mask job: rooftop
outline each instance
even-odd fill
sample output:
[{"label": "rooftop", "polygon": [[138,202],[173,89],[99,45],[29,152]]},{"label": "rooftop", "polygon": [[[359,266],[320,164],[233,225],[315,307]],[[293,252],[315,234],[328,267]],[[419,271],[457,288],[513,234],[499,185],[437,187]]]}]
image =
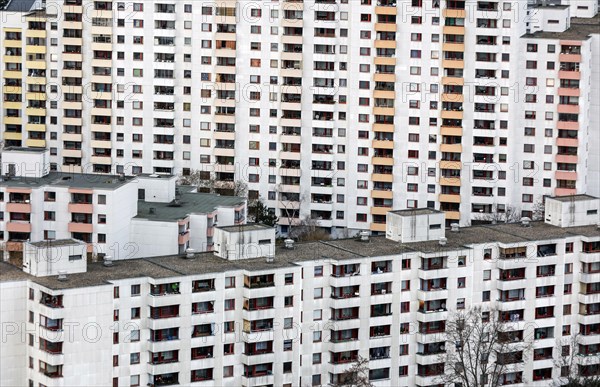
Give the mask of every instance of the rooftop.
[{"label": "rooftop", "polygon": [[9,152],[11,151],[16,152],[37,153],[43,153],[47,151],[47,149],[45,148],[37,148],[23,147],[11,146],[3,149],[3,152]]},{"label": "rooftop", "polygon": [[238,232],[247,231],[251,231],[267,229],[271,229],[274,228],[263,224],[255,223],[251,223],[249,224],[228,226],[218,227],[219,228],[226,231],[240,231]]},{"label": "rooftop", "polygon": [[599,199],[595,197],[590,195],[584,194],[579,194],[577,195],[561,196],[551,197],[551,199],[556,200],[561,202],[582,201],[592,200]]},{"label": "rooftop", "polygon": [[6,7],[1,11],[10,12],[29,12],[32,8],[36,1],[37,0],[10,0]]},{"label": "rooftop", "polygon": [[562,228],[539,222],[532,222],[530,227],[522,227],[519,223],[477,226],[465,228],[461,228],[459,232],[446,232],[447,243],[441,246],[438,241],[430,241],[401,244],[382,237],[371,237],[369,243],[353,239],[300,243],[295,244],[294,248],[277,247],[274,262],[269,263],[263,258],[232,261],[222,259],[209,252],[195,254],[195,259],[186,259],[180,255],[129,260],[115,261],[112,267],[106,267],[100,262],[88,264],[86,273],[69,275],[67,281],[60,281],[55,277],[35,277],[6,262],[0,262],[0,282],[24,280],[30,280],[48,288],[57,290],[84,287],[99,286],[118,279],[150,277],[155,279],[243,270],[251,272],[288,267],[292,267],[303,261],[319,260],[323,261],[328,259],[339,261],[369,257],[388,256],[411,252],[420,253],[439,253],[470,249],[470,245],[489,242],[500,242],[504,244],[521,243],[536,240],[541,241],[579,235],[591,238],[600,238],[600,230],[595,226],[586,226],[570,228]]},{"label": "rooftop", "polygon": [[403,216],[423,215],[428,214],[435,214],[442,213],[442,211],[437,210],[430,208],[417,208],[415,209],[405,209],[401,210],[389,211],[389,212]]},{"label": "rooftop", "polygon": [[[541,31],[524,35],[523,38],[544,39],[552,39],[575,40],[585,40],[589,39],[591,34],[600,34],[600,12],[592,18],[571,18],[570,24],[570,28],[563,32],[555,32]],[[555,8],[554,6],[549,8]]]},{"label": "rooftop", "polygon": [[121,180],[119,175],[89,174],[70,173],[56,172],[52,172],[47,175],[39,178],[22,176],[16,176],[9,179],[2,177],[0,179],[0,187],[27,188],[35,188],[45,186],[65,187],[91,189],[117,189],[135,179],[135,176],[126,176],[124,180]]},{"label": "rooftop", "polygon": [[[154,202],[138,201],[138,213],[136,218],[144,219],[170,221],[174,221],[186,218],[191,213],[207,213],[212,212],[218,207],[230,207],[242,204],[246,199],[234,196],[221,196],[213,194],[203,193],[181,193],[179,200],[179,204],[171,203],[160,203]],[[150,208],[154,208],[154,213],[150,213]]]},{"label": "rooftop", "polygon": [[41,241],[29,243],[31,245],[37,247],[58,247],[74,245],[86,245],[86,243],[75,239],[62,239],[60,240],[51,240]]}]

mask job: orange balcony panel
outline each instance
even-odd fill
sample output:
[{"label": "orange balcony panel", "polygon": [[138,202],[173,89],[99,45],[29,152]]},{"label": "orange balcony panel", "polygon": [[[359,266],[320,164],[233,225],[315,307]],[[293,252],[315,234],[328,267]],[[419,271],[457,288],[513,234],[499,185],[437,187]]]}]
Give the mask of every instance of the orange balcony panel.
[{"label": "orange balcony panel", "polygon": [[374,90],[373,93],[373,97],[376,98],[383,98],[392,99],[396,98],[396,92],[392,90]]},{"label": "orange balcony panel", "polygon": [[396,58],[390,57],[375,57],[374,60],[374,64],[377,65],[396,65]]},{"label": "orange balcony panel", "polygon": [[464,95],[462,94],[454,94],[442,93],[442,102],[464,102]]},{"label": "orange balcony panel", "polygon": [[558,88],[558,90],[557,92],[559,96],[580,96],[581,93],[579,88]]},{"label": "orange balcony panel", "polygon": [[462,152],[462,145],[460,144],[441,144],[440,146],[440,150],[441,152],[460,153]]},{"label": "orange balcony panel", "polygon": [[443,119],[447,118],[448,119],[462,119],[463,117],[463,113],[464,112],[460,111],[442,110],[441,114],[441,118]]},{"label": "orange balcony panel", "polygon": [[397,30],[397,25],[394,23],[375,23],[375,31],[382,32],[396,32]]},{"label": "orange balcony panel", "polygon": [[443,60],[442,62],[442,66],[445,68],[462,69],[464,69],[464,61],[462,60]]},{"label": "orange balcony panel", "polygon": [[443,12],[443,16],[447,18],[465,18],[466,12],[465,10],[457,9],[444,9]]},{"label": "orange balcony panel", "polygon": [[23,251],[23,244],[24,243],[20,242],[9,241],[5,243],[5,250],[11,252],[19,252]]},{"label": "orange balcony panel", "polygon": [[452,177],[443,177],[441,178],[440,179],[440,185],[449,186],[461,186],[460,178]]},{"label": "orange balcony panel", "polygon": [[389,149],[393,149],[394,147],[394,141],[374,140],[373,139],[372,147],[374,148]]},{"label": "orange balcony panel", "polygon": [[441,135],[450,136],[462,136],[463,132],[463,131],[462,127],[458,127],[442,126],[440,130]]},{"label": "orange balcony panel", "polygon": [[581,63],[582,59],[582,56],[579,54],[559,54],[559,61],[562,62]]},{"label": "orange balcony panel", "polygon": [[371,223],[370,230],[372,231],[385,232],[386,230],[386,224],[384,223]]},{"label": "orange balcony panel", "polygon": [[69,212],[74,213],[92,214],[93,212],[93,204],[70,203],[69,203],[68,208]]},{"label": "orange balcony panel", "polygon": [[555,196],[566,196],[575,195],[577,194],[577,190],[576,189],[564,188],[556,188],[554,192]]},{"label": "orange balcony panel", "polygon": [[393,210],[391,208],[387,207],[371,207],[371,211],[370,211],[372,215],[386,215],[389,211]]},{"label": "orange balcony panel", "polygon": [[555,159],[557,163],[569,163],[574,164],[578,162],[578,156],[574,155],[562,155],[558,154],[560,155],[556,155],[556,159]]},{"label": "orange balcony panel", "polygon": [[465,48],[465,45],[462,43],[443,43],[442,48],[443,51],[462,52],[464,52]]},{"label": "orange balcony panel", "polygon": [[379,165],[392,166],[394,165],[394,161],[393,157],[378,157],[374,156],[373,158],[372,156],[372,160],[371,164],[374,165]]},{"label": "orange balcony panel", "polygon": [[577,180],[577,172],[571,171],[556,171],[555,174],[555,179],[560,180],[570,180],[574,181]]},{"label": "orange balcony panel", "polygon": [[443,32],[444,34],[455,35],[464,35],[465,33],[465,27],[463,26],[444,26],[443,28]]},{"label": "orange balcony panel", "polygon": [[390,189],[390,191],[378,190],[372,190],[371,192],[371,196],[372,198],[385,199],[393,199],[393,193]]},{"label": "orange balcony panel", "polygon": [[382,182],[393,182],[393,175],[391,174],[381,174],[373,173],[371,177],[372,182],[373,181]]},{"label": "orange balcony panel", "polygon": [[373,128],[372,126],[373,131],[382,132],[393,133],[394,131],[394,125],[392,124],[373,124]]},{"label": "orange balcony panel", "polygon": [[391,116],[395,115],[395,110],[394,108],[380,107],[374,107],[373,112],[374,115],[382,115]]},{"label": "orange balcony panel", "polygon": [[31,232],[32,228],[32,227],[31,223],[25,222],[17,222],[9,221],[6,225],[6,231],[10,232],[29,233]]},{"label": "orange balcony panel", "polygon": [[68,224],[68,232],[93,233],[93,226],[92,224],[80,223],[74,223],[72,222]]},{"label": "orange balcony panel", "polygon": [[579,144],[579,142],[577,138],[557,138],[556,146],[557,145],[558,146],[577,147]]},{"label": "orange balcony panel", "polygon": [[27,203],[7,203],[6,206],[6,211],[8,212],[27,213],[31,213],[31,204]]},{"label": "orange balcony panel", "polygon": [[566,79],[577,80],[581,79],[581,73],[578,71],[568,71],[561,70],[558,74],[559,79]]},{"label": "orange balcony panel", "polygon": [[558,104],[557,109],[558,113],[562,113],[579,114],[580,110],[579,105],[562,104]]},{"label": "orange balcony panel", "polygon": [[455,203],[459,203],[461,202],[461,198],[460,195],[444,194],[440,194],[439,196],[439,200],[440,202]]},{"label": "orange balcony panel", "polygon": [[460,220],[460,212],[456,211],[446,211],[445,213],[445,217],[446,219],[455,220]]},{"label": "orange balcony panel", "polygon": [[562,121],[558,121],[557,124],[557,129],[572,130],[579,130],[579,122],[572,122]]},{"label": "orange balcony panel", "polygon": [[378,15],[397,15],[397,7],[380,6],[376,6],[375,9],[375,13]]},{"label": "orange balcony panel", "polygon": [[464,78],[460,77],[442,77],[442,84],[445,85],[464,85]]},{"label": "orange balcony panel", "polygon": [[396,78],[395,74],[390,74],[376,73],[374,76],[374,81],[377,82],[395,82],[396,80]]},{"label": "orange balcony panel", "polygon": [[181,245],[185,244],[189,241],[190,237],[190,232],[185,232],[184,234],[180,234],[178,237],[178,244]]},{"label": "orange balcony panel", "polygon": [[439,166],[440,164],[440,169],[458,169],[456,170],[462,169],[462,164],[461,162],[453,161],[447,161],[441,160]]},{"label": "orange balcony panel", "polygon": [[395,49],[397,44],[398,43],[394,40],[376,40],[375,43],[375,48],[388,48]]}]

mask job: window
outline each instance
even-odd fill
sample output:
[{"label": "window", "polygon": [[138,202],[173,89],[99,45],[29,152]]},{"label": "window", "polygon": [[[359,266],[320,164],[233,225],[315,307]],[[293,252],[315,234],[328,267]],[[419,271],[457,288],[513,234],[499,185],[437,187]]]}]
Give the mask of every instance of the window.
[{"label": "window", "polygon": [[140,294],[140,285],[138,284],[134,285],[131,285],[131,296],[139,296]]},{"label": "window", "polygon": [[314,299],[319,299],[323,298],[323,288],[315,288],[314,291]]},{"label": "window", "polygon": [[323,275],[323,266],[315,266],[314,269],[314,277],[322,277]]},{"label": "window", "polygon": [[235,286],[235,277],[226,277],[225,280],[225,288],[234,288]]},{"label": "window", "polygon": [[230,311],[235,309],[235,299],[226,299],[224,303],[224,310],[226,311]]},{"label": "window", "polygon": [[459,277],[457,280],[457,287],[460,288],[465,288],[466,286],[466,277]]},{"label": "window", "polygon": [[483,280],[485,281],[487,281],[491,280],[491,270],[484,270],[483,275]]}]

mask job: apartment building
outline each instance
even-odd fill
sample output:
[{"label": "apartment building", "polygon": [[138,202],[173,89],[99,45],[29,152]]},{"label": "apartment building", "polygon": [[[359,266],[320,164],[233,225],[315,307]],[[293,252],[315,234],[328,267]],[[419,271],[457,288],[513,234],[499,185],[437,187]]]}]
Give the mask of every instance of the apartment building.
[{"label": "apartment building", "polygon": [[[293,244],[274,248],[275,230],[266,226],[216,227],[214,238],[227,247],[210,252],[101,263],[80,259],[86,244],[71,240],[52,241],[50,245],[25,243],[24,269],[0,262],[0,307],[4,339],[0,357],[2,385],[70,385],[161,386],[177,384],[195,386],[316,386],[336,383],[358,355],[369,360],[369,380],[376,386],[442,386],[438,376],[445,371],[439,356],[453,342],[446,342],[445,322],[452,311],[478,306],[494,312],[510,329],[514,342],[532,341],[532,348],[500,378],[503,385],[546,386],[559,380],[561,372],[552,361],[561,354],[556,342],[580,334],[578,353],[596,356],[578,356],[575,365],[581,374],[599,374],[598,350],[600,342],[600,233],[597,227],[599,199],[581,195],[568,199],[548,199],[547,222],[483,225],[444,231],[444,213],[429,209],[393,211],[390,238],[373,237]],[[411,233],[412,225],[429,222],[429,235]],[[63,258],[46,264],[49,252]]]},{"label": "apartment building", "polygon": [[[517,212],[530,218],[543,195],[582,193],[600,194],[599,159],[587,146],[598,139],[598,116],[590,113],[598,102],[598,24],[597,3],[572,1],[557,5],[502,1],[418,0],[299,0],[252,2],[225,0],[212,5],[170,0],[149,2],[73,0],[47,0],[45,10],[8,16],[0,39],[5,87],[2,117],[2,137],[7,145],[47,147],[51,152],[51,167],[59,171],[140,174],[186,174],[199,169],[205,178],[247,181],[252,199],[261,196],[279,217],[282,233],[305,216],[316,219],[335,236],[367,229],[375,233],[384,233],[386,214],[391,208],[431,207],[445,212],[447,225],[486,221],[494,213]],[[538,44],[537,53],[527,50]]]},{"label": "apartment building", "polygon": [[0,241],[6,258],[13,252],[22,252],[24,241],[37,242],[67,239],[73,238],[87,243],[89,252],[95,256],[108,254],[115,259],[122,259],[184,253],[189,248],[199,251],[212,251],[214,228],[217,224],[224,226],[243,225],[246,221],[246,198],[191,192],[192,187],[176,187],[177,176],[144,175],[134,176],[51,172],[49,164],[50,157],[48,149],[7,147],[2,153],[2,177],[0,183]]}]

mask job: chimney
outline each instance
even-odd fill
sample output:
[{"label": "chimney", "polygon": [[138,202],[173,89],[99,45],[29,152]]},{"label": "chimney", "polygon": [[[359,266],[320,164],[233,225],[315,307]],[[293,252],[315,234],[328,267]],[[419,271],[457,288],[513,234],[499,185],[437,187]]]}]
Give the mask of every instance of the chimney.
[{"label": "chimney", "polygon": [[443,237],[439,239],[439,245],[444,246],[447,244],[447,238]]},{"label": "chimney", "polygon": [[521,226],[524,227],[530,227],[530,218],[526,217],[522,217],[524,218],[521,218]]},{"label": "chimney", "polygon": [[459,228],[459,224],[457,223],[452,223],[451,226],[451,232],[460,232]]},{"label": "chimney", "polygon": [[363,242],[369,242],[370,238],[370,232],[366,230],[362,230],[364,231],[361,231],[359,235],[360,235],[360,240]]},{"label": "chimney", "polygon": [[289,238],[288,238],[284,240],[285,248],[288,249],[294,249],[294,245],[295,241],[293,239]]},{"label": "chimney", "polygon": [[56,278],[60,281],[67,281],[67,271],[63,270],[59,270],[58,273],[58,278]]},{"label": "chimney", "polygon": [[156,210],[154,207],[150,207],[149,210],[149,214],[155,214]]},{"label": "chimney", "polygon": [[105,267],[109,267],[113,266],[113,262],[112,257],[113,256],[107,255],[105,256],[104,257],[103,264]]},{"label": "chimney", "polygon": [[186,248],[186,259],[192,259],[196,256],[195,255],[196,250],[192,248],[188,248],[187,250]]},{"label": "chimney", "polygon": [[274,261],[274,255],[270,254],[266,256],[266,263],[273,263]]}]

